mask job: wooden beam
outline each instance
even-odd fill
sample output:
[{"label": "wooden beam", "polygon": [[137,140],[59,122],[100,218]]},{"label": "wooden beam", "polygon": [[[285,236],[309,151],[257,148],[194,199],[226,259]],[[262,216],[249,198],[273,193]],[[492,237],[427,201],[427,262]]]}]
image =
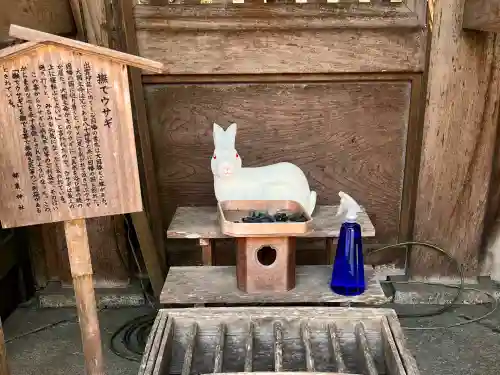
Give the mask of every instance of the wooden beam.
[{"label": "wooden beam", "polygon": [[143,258],[153,291],[154,295],[159,298],[165,280],[166,272],[163,266],[163,260],[158,255],[147,217],[144,212],[139,212],[137,213],[131,213],[132,220],[140,247]]},{"label": "wooden beam", "polygon": [[[166,273],[166,262],[163,244],[163,228],[161,222],[161,213],[159,209],[154,171],[152,160],[151,148],[149,144],[149,130],[147,122],[145,104],[142,90],[141,73],[140,69],[131,67],[129,79],[133,105],[136,135],[139,140],[138,151],[144,207],[145,212],[140,212],[132,214],[133,223],[153,290],[157,297],[160,293]],[[83,15],[83,26],[89,42],[113,48],[114,52],[129,56],[138,56],[138,49],[129,49],[131,33],[135,33],[131,16],[127,18],[127,11],[131,15],[132,11],[130,1],[100,0],[83,1],[79,0],[79,6]],[[129,52],[133,55],[129,55],[122,52]],[[156,229],[151,234],[151,228]],[[126,6],[130,5],[130,11]],[[99,27],[103,30],[95,30]],[[73,8],[77,8],[76,3]]]},{"label": "wooden beam", "polygon": [[[142,80],[142,75],[140,70],[132,67],[129,69],[130,77],[130,84],[136,128],[138,156],[139,160],[141,181],[145,211],[156,247],[156,251],[164,266],[164,271],[163,275],[165,278],[168,268],[168,262],[165,254],[164,239],[164,234],[156,174],[152,149],[149,124]],[[136,36],[135,23],[133,15],[133,4],[132,0],[126,0],[122,1],[116,1],[121,23],[115,26],[123,31],[124,51],[138,56],[139,52]]]},{"label": "wooden beam", "polygon": [[[437,1],[434,5],[434,12],[428,73],[427,93],[421,159],[415,212],[414,239],[434,243],[441,246],[463,265],[466,276],[478,276],[478,263],[498,119],[498,102],[500,98],[500,40],[494,33],[462,31],[462,20],[463,2],[459,0]],[[437,276],[454,275],[454,266],[447,258],[417,247],[412,249],[410,264],[410,276]]]},{"label": "wooden beam", "polygon": [[87,36],[86,29],[84,22],[83,8],[82,5],[79,0],[69,0],[73,16],[77,31],[77,39],[83,41],[87,40]]},{"label": "wooden beam", "polygon": [[463,17],[463,23],[462,25],[464,29],[471,29],[495,32],[500,32],[500,0],[466,0],[465,3]]},{"label": "wooden beam", "polygon": [[421,24],[416,13],[410,10],[402,3],[390,7],[380,4],[367,4],[353,3],[348,7],[331,7],[318,4],[302,4],[300,8],[293,4],[281,4],[277,8],[262,2],[250,6],[234,7],[222,7],[200,6],[196,4],[183,4],[182,7],[170,6],[137,5],[134,9],[135,24],[138,30],[167,30],[172,31],[181,30],[220,30],[282,30],[344,28],[397,28],[402,29],[421,28]]}]

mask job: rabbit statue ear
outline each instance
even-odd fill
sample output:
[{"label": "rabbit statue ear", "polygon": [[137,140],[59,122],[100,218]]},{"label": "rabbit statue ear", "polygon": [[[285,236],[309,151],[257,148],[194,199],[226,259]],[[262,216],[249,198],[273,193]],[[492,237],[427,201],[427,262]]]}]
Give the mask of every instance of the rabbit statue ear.
[{"label": "rabbit statue ear", "polygon": [[221,126],[214,122],[213,125],[213,135],[214,145],[217,146],[217,144],[221,142],[221,140],[224,136],[224,130]]},{"label": "rabbit statue ear", "polygon": [[227,140],[233,147],[235,146],[236,134],[237,129],[237,125],[236,123],[232,123],[225,131]]}]

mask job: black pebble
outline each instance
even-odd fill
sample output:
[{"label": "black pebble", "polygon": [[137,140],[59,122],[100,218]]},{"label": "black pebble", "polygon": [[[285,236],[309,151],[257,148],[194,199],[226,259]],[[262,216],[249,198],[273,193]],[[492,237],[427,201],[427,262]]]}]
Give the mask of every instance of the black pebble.
[{"label": "black pebble", "polygon": [[[261,223],[284,222],[304,222],[308,219],[301,213],[296,213],[288,215],[286,213],[280,212],[270,216],[267,212],[258,212],[253,210],[250,211],[248,216],[242,218],[241,221],[244,223]],[[234,221],[237,223],[240,221]]]}]

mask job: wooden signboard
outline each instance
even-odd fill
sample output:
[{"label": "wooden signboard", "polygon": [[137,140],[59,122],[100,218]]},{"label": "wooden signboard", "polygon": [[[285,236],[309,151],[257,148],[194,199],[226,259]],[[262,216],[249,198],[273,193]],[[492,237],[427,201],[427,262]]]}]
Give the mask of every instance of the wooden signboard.
[{"label": "wooden signboard", "polygon": [[142,207],[126,64],[113,56],[116,52],[107,49],[112,53],[95,53],[84,48],[61,43],[35,42],[20,45],[0,52],[0,179],[2,187],[0,191],[0,220],[5,228],[141,211]]},{"label": "wooden signboard", "polygon": [[135,56],[29,29],[11,25],[10,36],[29,41],[0,51],[0,220],[4,228],[64,221],[67,244],[81,330],[87,374],[103,374],[101,341],[92,278],[92,270],[85,218],[142,211],[142,207],[127,70],[128,65],[157,72],[164,70],[162,64]]}]

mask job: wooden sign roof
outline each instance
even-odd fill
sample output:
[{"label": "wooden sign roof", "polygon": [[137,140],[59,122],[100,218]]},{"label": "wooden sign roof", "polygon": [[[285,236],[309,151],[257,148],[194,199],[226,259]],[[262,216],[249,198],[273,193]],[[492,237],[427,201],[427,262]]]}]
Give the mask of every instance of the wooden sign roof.
[{"label": "wooden sign roof", "polygon": [[31,29],[16,25],[11,25],[9,34],[13,37],[20,39],[29,41],[30,42],[0,50],[0,58],[16,57],[25,53],[41,45],[48,44],[58,45],[62,47],[66,47],[83,54],[89,54],[99,56],[120,63],[157,73],[162,73],[164,68],[162,63],[106,48],[59,36]]},{"label": "wooden sign roof", "polygon": [[13,36],[31,41],[0,51],[0,220],[4,228],[141,211],[142,205],[134,136],[127,69],[127,65],[162,72],[162,64],[142,58],[13,25],[11,31]]}]

